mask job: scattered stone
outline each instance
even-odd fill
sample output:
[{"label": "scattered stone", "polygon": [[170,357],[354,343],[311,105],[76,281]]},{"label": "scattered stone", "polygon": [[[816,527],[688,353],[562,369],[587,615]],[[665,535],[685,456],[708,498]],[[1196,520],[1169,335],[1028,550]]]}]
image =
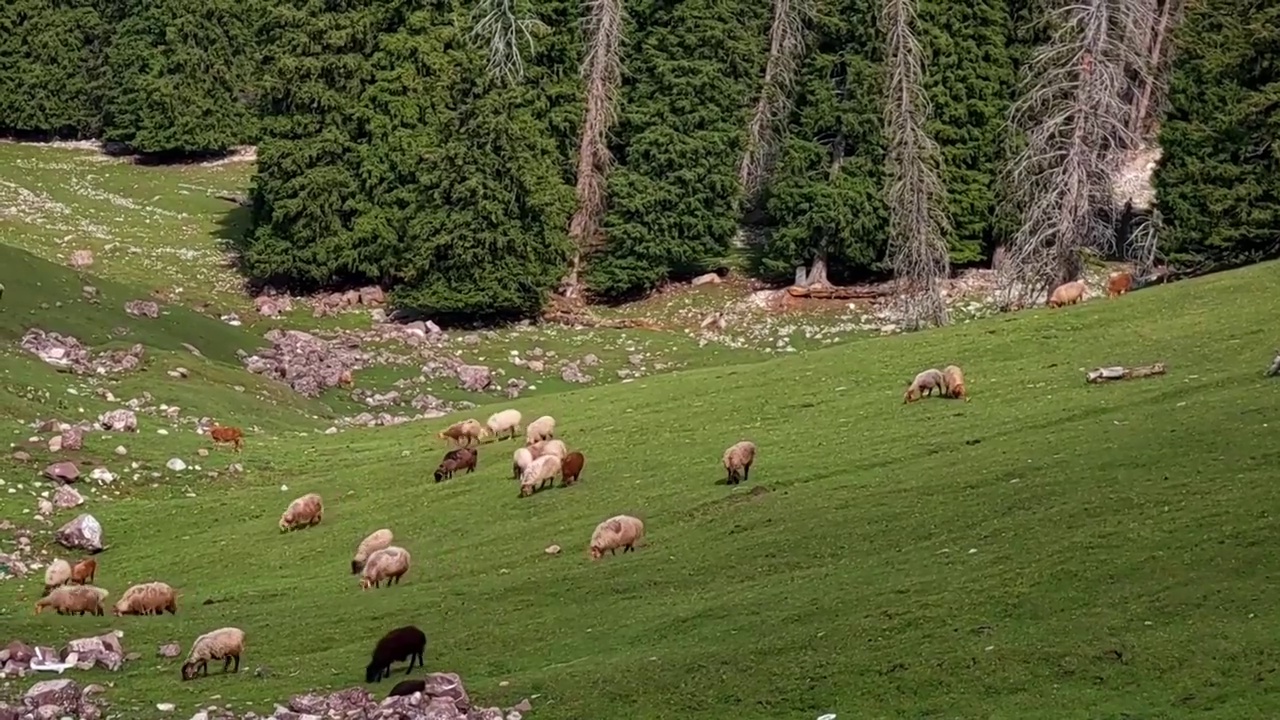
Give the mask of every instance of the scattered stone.
[{"label": "scattered stone", "polygon": [[56,482],[65,483],[73,483],[79,478],[80,473],[75,463],[68,461],[63,461],[49,465],[44,469],[43,474],[45,477]]},{"label": "scattered stone", "polygon": [[104,467],[95,467],[90,473],[90,479],[101,485],[110,484],[115,480],[116,476]]},{"label": "scattered stone", "polygon": [[63,444],[62,436],[55,436],[49,439],[48,444],[48,448],[51,453],[56,453],[62,450]]},{"label": "scattered stone", "polygon": [[286,382],[294,391],[309,397],[316,397],[325,389],[338,386],[352,371],[362,366],[367,359],[365,353],[336,342],[332,343],[302,331],[274,329],[264,335],[273,347],[262,349],[257,354],[243,356],[242,361],[249,372],[265,375]]},{"label": "scattered stone", "polygon": [[77,451],[83,449],[83,430],[79,427],[73,426],[63,430],[60,437],[62,450]]},{"label": "scattered stone", "polygon": [[132,316],[139,317],[158,318],[159,314],[159,307],[157,303],[147,300],[130,300],[124,304],[125,312]]},{"label": "scattered stone", "polygon": [[176,706],[172,703],[159,703],[155,706],[158,711],[167,713],[174,711]]},{"label": "scattered stone", "polygon": [[712,272],[695,277],[691,282],[691,286],[700,286],[706,284],[719,284],[722,282],[722,278],[716,273]]},{"label": "scattered stone", "polygon": [[204,448],[200,448],[196,450],[198,457],[208,457],[209,453],[208,449]]},{"label": "scattered stone", "polygon": [[122,446],[118,446],[114,449],[114,453],[118,456],[125,456],[128,454],[128,450],[124,446],[120,445]]},{"label": "scattered stone", "polygon": [[543,361],[537,360],[528,360],[527,365],[528,369],[533,372],[540,373],[545,370],[545,365]]},{"label": "scattered stone", "polygon": [[56,531],[55,538],[58,543],[69,549],[80,549],[94,554],[104,549],[102,542],[102,528],[98,520],[89,514],[82,514],[66,524]]},{"label": "scattered stone", "polygon": [[[64,485],[56,488],[54,492],[53,505],[59,509],[69,509],[77,507],[85,502],[81,494],[76,490],[69,486]],[[91,474],[91,478],[99,470],[103,468],[96,468]]]},{"label": "scattered stone", "polygon": [[587,354],[582,358],[581,363],[582,366],[591,367],[596,366],[600,364],[600,359],[594,354]]},{"label": "scattered stone", "polygon": [[184,379],[189,377],[189,370],[184,367],[177,367],[168,371],[167,374],[171,377]]},{"label": "scattered stone", "polygon": [[78,270],[86,268],[90,266],[94,263],[94,256],[92,251],[88,249],[78,249],[73,252],[69,261],[69,265],[73,268]]},{"label": "scattered stone", "polygon": [[166,462],[166,466],[169,470],[177,472],[184,471],[187,467],[185,462],[179,458],[172,458]]},{"label": "scattered stone", "polygon": [[11,456],[13,460],[24,463],[28,462],[32,459],[30,454],[24,451],[19,450],[14,452]]},{"label": "scattered stone", "polygon": [[101,414],[98,419],[98,424],[102,429],[115,432],[137,432],[138,427],[136,414],[132,410],[122,409],[116,409]]},{"label": "scattered stone", "polygon": [[174,658],[179,656],[181,652],[180,644],[176,643],[169,643],[158,647],[157,654],[159,657],[170,658]]},{"label": "scattered stone", "polygon": [[561,553],[561,546],[553,544],[546,548],[544,552],[549,555],[557,555]]},{"label": "scattered stone", "polygon": [[37,501],[37,511],[39,515],[46,518],[51,516],[55,510],[54,504],[46,498],[39,498]]},{"label": "scattered stone", "polygon": [[492,371],[487,367],[479,365],[461,365],[455,370],[459,387],[465,390],[473,392],[480,392],[489,387],[492,382]]},{"label": "scattered stone", "polygon": [[589,383],[594,379],[593,376],[583,373],[579,367],[578,362],[569,362],[561,369],[561,377],[564,381],[573,383],[582,384]]}]

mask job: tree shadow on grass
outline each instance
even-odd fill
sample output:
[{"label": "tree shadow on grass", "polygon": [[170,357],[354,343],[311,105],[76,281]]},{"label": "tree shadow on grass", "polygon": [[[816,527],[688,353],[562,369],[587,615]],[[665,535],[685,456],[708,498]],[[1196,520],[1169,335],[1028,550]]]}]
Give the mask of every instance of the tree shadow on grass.
[{"label": "tree shadow on grass", "polygon": [[228,202],[228,209],[218,218],[213,235],[220,249],[224,251],[225,263],[228,268],[235,271],[242,279],[247,290],[258,284],[245,270],[242,260],[242,255],[251,223],[252,213],[250,206]]}]

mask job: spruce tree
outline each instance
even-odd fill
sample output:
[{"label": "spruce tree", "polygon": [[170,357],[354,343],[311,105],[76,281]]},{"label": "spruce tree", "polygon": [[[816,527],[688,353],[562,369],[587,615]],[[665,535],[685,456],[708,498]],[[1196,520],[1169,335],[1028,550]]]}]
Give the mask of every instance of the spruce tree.
[{"label": "spruce tree", "polygon": [[1280,6],[1265,0],[1206,0],[1193,4],[1177,35],[1177,49],[1167,117],[1158,136],[1163,155],[1155,177],[1158,202],[1167,229],[1162,239],[1162,249],[1170,261],[1206,270],[1232,267],[1280,255],[1280,132]]},{"label": "spruce tree", "polygon": [[103,50],[110,33],[91,0],[7,0],[0,8],[0,133],[70,138],[93,137],[100,129],[99,101],[96,91]]}]

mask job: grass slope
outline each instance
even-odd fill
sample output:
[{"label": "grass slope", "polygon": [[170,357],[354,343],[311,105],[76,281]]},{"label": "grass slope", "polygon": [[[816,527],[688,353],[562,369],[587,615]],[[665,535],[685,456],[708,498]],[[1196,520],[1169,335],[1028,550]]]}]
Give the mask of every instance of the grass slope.
[{"label": "grass slope", "polygon": [[[190,499],[164,483],[119,501],[92,503],[113,547],[101,556],[99,582],[117,596],[131,583],[162,578],[184,592],[179,616],[159,618],[32,617],[39,579],[0,585],[5,633],[45,644],[116,627],[143,657],[115,676],[110,698],[131,717],[149,717],[156,702],[176,702],[183,713],[214,701],[263,709],[297,691],[357,685],[373,641],[389,627],[416,622],[429,634],[428,668],[461,672],[478,703],[499,704],[534,694],[538,720],[698,718],[940,717],[1093,718],[1266,717],[1280,709],[1274,681],[1280,625],[1270,600],[1280,561],[1274,550],[1280,448],[1274,441],[1278,386],[1260,377],[1275,337],[1265,330],[1279,311],[1280,266],[1270,264],[1054,312],[1034,311],[952,329],[874,340],[762,364],[688,372],[511,403],[529,418],[547,412],[560,418],[563,439],[589,456],[583,484],[518,500],[507,470],[511,443],[482,449],[480,472],[435,486],[427,475],[441,450],[426,423],[325,437],[256,437],[241,459],[256,472],[235,483],[204,483]],[[247,673],[180,683],[177,662],[154,659],[154,646],[232,623],[248,631]],[[362,593],[346,567],[358,539],[384,525],[414,554],[415,567],[399,587]],[[585,543],[598,520],[624,511],[648,520],[648,547],[594,565],[585,558]],[[950,362],[965,366],[974,400],[901,405],[901,389],[918,368]],[[718,486],[720,450],[745,436],[762,448],[750,485]],[[275,522],[289,500],[309,490],[323,493],[328,507],[322,526],[281,536]],[[1082,383],[1087,367],[1168,361],[1169,376],[1102,386]],[[551,542],[566,547],[558,558],[542,553]]]}]

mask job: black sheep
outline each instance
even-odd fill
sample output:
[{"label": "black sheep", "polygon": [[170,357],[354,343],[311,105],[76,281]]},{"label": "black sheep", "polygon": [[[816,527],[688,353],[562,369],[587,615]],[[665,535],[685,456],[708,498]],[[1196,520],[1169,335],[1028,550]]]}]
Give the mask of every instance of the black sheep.
[{"label": "black sheep", "polygon": [[414,694],[415,692],[420,693],[425,692],[425,680],[408,680],[402,681],[396,684],[389,693],[388,697],[401,696],[408,696]]},{"label": "black sheep", "polygon": [[414,659],[416,658],[420,667],[425,667],[424,655],[427,639],[426,634],[415,626],[406,626],[390,631],[379,640],[374,649],[371,661],[366,669],[366,682],[378,682],[385,677],[390,677],[392,664],[397,661],[408,659],[409,665],[406,674],[412,671]]}]

